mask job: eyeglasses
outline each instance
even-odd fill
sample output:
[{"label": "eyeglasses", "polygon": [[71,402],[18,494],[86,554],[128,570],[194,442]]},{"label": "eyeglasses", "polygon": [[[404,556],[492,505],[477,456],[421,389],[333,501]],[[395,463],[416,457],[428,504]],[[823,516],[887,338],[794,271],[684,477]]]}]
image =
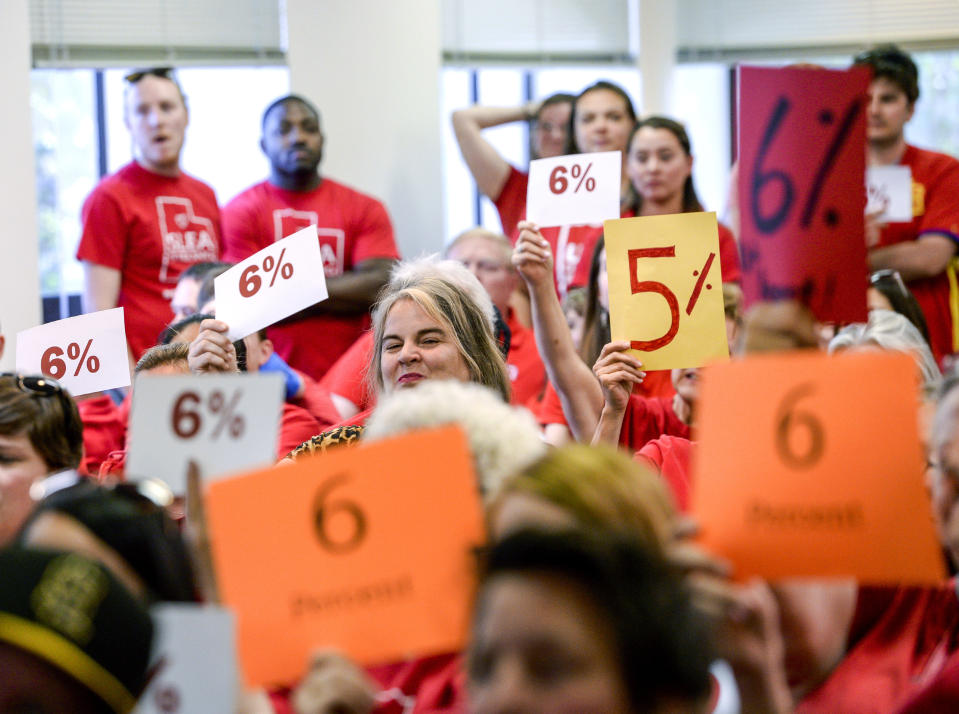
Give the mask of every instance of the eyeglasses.
[{"label": "eyeglasses", "polygon": [[124,76],[124,81],[134,85],[147,76],[154,76],[164,79],[173,80],[174,67],[155,67],[136,70]]},{"label": "eyeglasses", "polygon": [[904,283],[899,272],[893,269],[884,269],[873,272],[870,276],[870,285],[874,286],[882,282],[893,282],[897,288],[901,293],[906,294],[909,292]]},{"label": "eyeglasses", "polygon": [[0,373],[0,378],[12,378],[19,390],[25,393],[33,393],[47,396],[63,394],[65,390],[63,387],[56,379],[41,375],[22,375],[12,372]]}]

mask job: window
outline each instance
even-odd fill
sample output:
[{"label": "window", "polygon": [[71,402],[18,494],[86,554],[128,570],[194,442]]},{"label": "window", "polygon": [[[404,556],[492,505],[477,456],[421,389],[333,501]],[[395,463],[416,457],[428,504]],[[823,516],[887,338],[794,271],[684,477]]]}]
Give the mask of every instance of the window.
[{"label": "window", "polygon": [[[73,258],[81,231],[80,216],[82,204],[103,173],[111,173],[131,160],[132,150],[123,119],[123,69],[95,70],[36,69],[32,73],[32,107],[37,168],[40,280],[46,321],[79,313],[83,279],[82,266]],[[246,187],[266,177],[269,165],[259,148],[261,111],[273,100],[289,91],[288,68],[276,67],[189,68],[178,70],[178,77],[188,101],[190,120],[182,160],[184,170],[212,185],[221,205]]]}]

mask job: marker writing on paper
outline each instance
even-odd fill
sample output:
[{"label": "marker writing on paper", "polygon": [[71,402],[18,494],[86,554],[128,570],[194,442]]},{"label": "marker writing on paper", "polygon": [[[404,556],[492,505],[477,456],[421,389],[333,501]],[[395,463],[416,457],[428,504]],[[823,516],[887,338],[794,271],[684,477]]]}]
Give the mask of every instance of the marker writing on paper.
[{"label": "marker writing on paper", "polygon": [[747,525],[758,527],[777,528],[790,528],[836,530],[855,530],[865,527],[865,520],[862,504],[858,502],[853,502],[830,504],[774,504],[758,501],[753,501],[746,507],[745,518]]},{"label": "marker writing on paper", "polygon": [[398,577],[319,593],[301,593],[294,596],[291,603],[291,610],[293,617],[339,612],[354,608],[387,605],[410,597],[413,592],[413,581],[411,575],[405,574]]}]

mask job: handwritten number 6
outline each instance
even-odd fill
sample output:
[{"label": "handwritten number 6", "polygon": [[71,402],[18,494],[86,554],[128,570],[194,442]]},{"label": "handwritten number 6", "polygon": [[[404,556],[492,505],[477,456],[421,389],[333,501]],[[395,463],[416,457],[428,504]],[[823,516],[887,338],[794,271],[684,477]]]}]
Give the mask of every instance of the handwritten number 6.
[{"label": "handwritten number 6", "polygon": [[[784,97],[780,97],[764,132],[753,167],[753,179],[750,189],[750,206],[754,223],[761,232],[767,234],[773,233],[783,224],[794,201],[795,189],[788,175],[782,170],[763,171],[762,164],[781,123],[790,109],[790,102]],[[763,215],[760,206],[762,193],[769,182],[778,182],[782,188],[782,196],[778,208],[769,215]]]},{"label": "handwritten number 6", "polygon": [[[824,449],[824,432],[821,422],[812,414],[797,408],[797,402],[811,395],[814,390],[812,383],[805,383],[797,386],[788,392],[781,403],[777,414],[775,444],[780,457],[787,466],[797,469],[805,469],[813,466],[821,459]],[[804,453],[797,453],[793,448],[790,438],[797,428],[803,428],[809,433],[809,444]]]},{"label": "handwritten number 6", "polygon": [[[348,477],[345,473],[330,478],[317,490],[314,502],[314,525],[317,538],[324,549],[334,554],[342,554],[352,551],[361,544],[365,537],[367,528],[366,518],[360,507],[354,502],[344,499],[336,500],[327,502],[327,498],[332,490],[348,481]],[[328,531],[329,518],[336,514],[343,512],[353,519],[353,529],[352,534],[348,539],[335,541]]]}]

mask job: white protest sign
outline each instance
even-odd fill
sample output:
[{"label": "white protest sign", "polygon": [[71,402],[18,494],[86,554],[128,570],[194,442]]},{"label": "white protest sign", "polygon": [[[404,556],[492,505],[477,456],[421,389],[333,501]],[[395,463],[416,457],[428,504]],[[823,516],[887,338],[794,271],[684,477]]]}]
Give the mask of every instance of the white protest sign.
[{"label": "white protest sign", "polygon": [[526,213],[527,219],[541,226],[600,224],[605,220],[620,218],[621,165],[621,151],[561,156],[531,161],[528,183]]},{"label": "white protest sign", "polygon": [[256,253],[215,278],[216,317],[230,325],[229,338],[235,341],[328,298],[322,254],[315,226],[309,226]]},{"label": "white protest sign", "polygon": [[130,370],[122,307],[55,321],[20,332],[16,337],[16,370],[21,373],[46,375],[57,379],[75,396],[130,385]]},{"label": "white protest sign", "polygon": [[235,619],[230,611],[215,606],[183,603],[163,603],[150,608],[157,632],[153,651],[158,673],[141,697],[133,714],[188,714],[192,712],[202,712],[230,714],[235,711],[238,678],[235,650]]},{"label": "white protest sign", "polygon": [[233,472],[268,466],[274,462],[284,394],[283,376],[275,373],[250,375],[241,374],[165,376],[140,375],[134,386],[130,424],[129,449],[125,469],[128,479],[157,478],[166,482],[176,494],[185,493],[187,465],[190,460],[195,461],[204,480],[211,481]]},{"label": "white protest sign", "polygon": [[882,222],[911,222],[913,218],[912,189],[911,169],[907,166],[877,166],[867,168],[866,180],[867,184],[867,213],[884,210],[878,219]]}]

